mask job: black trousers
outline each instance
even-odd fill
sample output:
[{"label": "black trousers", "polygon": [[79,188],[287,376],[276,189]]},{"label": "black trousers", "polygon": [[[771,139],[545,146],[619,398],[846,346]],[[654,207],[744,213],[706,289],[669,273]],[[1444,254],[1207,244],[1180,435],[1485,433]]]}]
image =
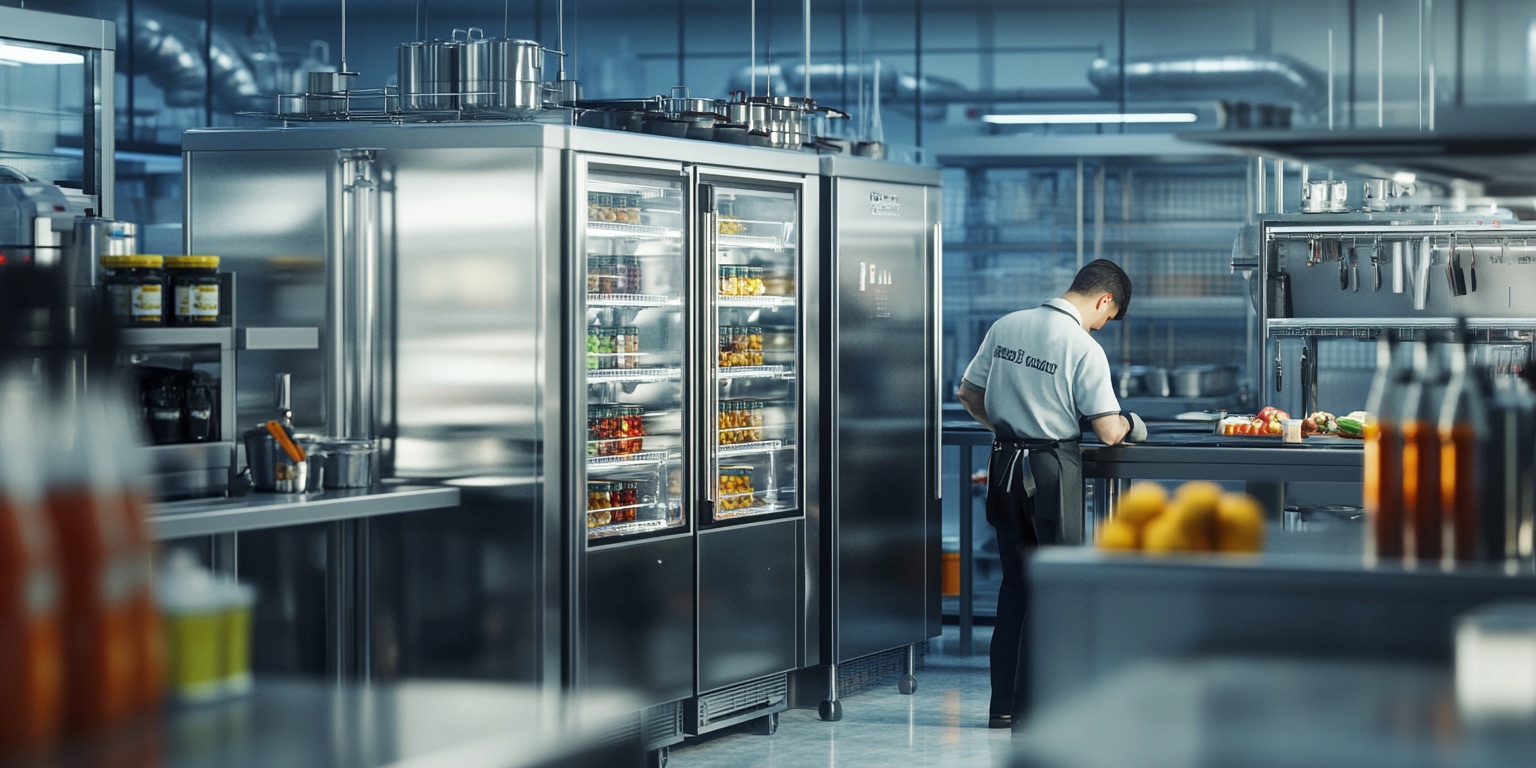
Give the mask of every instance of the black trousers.
[{"label": "black trousers", "polygon": [[[1037,547],[1059,542],[1060,522],[1055,519],[1041,519],[1034,516],[1034,500],[1015,479],[1016,473],[1008,472],[1008,464],[1016,460],[1008,449],[993,450],[989,463],[989,487],[986,502],[987,519],[996,531],[1002,570],[1002,578],[990,651],[991,695],[989,715],[1011,714],[1017,725],[1027,720],[1030,672],[1028,634],[1025,630],[1028,611],[1027,561]],[[1036,492],[1055,492],[1055,488],[1041,487]]]}]

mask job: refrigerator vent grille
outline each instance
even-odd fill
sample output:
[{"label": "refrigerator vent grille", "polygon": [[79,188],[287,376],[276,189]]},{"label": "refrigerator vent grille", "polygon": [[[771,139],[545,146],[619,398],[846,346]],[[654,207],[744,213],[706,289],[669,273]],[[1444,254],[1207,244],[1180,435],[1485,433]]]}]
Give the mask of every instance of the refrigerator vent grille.
[{"label": "refrigerator vent grille", "polygon": [[645,716],[645,735],[644,743],[648,746],[654,744],[670,744],[678,741],[683,731],[683,711],[680,703],[674,702],[648,709]]},{"label": "refrigerator vent grille", "polygon": [[[907,645],[844,662],[837,666],[837,690],[840,698],[872,689],[882,682],[899,675],[905,674]],[[927,645],[925,641],[915,644],[914,667],[922,668]]]},{"label": "refrigerator vent grille", "polygon": [[706,724],[744,712],[773,705],[784,701],[787,695],[787,677],[780,675],[738,685],[702,696],[699,703],[699,717],[701,724]]}]

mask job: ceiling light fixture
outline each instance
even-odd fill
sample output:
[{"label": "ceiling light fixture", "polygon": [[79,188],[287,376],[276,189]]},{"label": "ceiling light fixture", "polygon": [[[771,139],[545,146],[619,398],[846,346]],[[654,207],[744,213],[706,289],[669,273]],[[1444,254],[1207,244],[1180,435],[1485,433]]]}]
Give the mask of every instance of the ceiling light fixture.
[{"label": "ceiling light fixture", "polygon": [[1068,114],[992,114],[981,116],[983,121],[995,124],[1113,124],[1138,123],[1191,123],[1198,119],[1196,114],[1191,112],[1170,112],[1168,113],[1090,113]]},{"label": "ceiling light fixture", "polygon": [[0,42],[0,61],[31,64],[82,64],[85,58],[81,54],[35,47],[18,45]]}]

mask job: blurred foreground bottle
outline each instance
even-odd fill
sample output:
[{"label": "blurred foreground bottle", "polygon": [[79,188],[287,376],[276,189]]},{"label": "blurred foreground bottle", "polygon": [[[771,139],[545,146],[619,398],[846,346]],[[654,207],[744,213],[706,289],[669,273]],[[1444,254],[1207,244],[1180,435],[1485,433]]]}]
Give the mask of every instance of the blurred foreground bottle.
[{"label": "blurred foreground bottle", "polygon": [[1511,376],[1495,375],[1486,368],[1480,370],[1488,403],[1487,456],[1482,465],[1484,496],[1482,522],[1479,535],[1483,550],[1489,557],[1506,561],[1529,560],[1533,554],[1530,540],[1532,523],[1536,518],[1536,441],[1536,395],[1523,379]]},{"label": "blurred foreground bottle", "polygon": [[62,725],[64,658],[56,551],[44,510],[40,467],[33,450],[40,441],[32,406],[32,385],[4,360],[4,350],[0,350],[0,443],[0,759],[45,748],[57,738]]},{"label": "blurred foreground bottle", "polygon": [[1365,408],[1368,415],[1364,428],[1363,508],[1368,521],[1366,552],[1368,558],[1401,558],[1404,553],[1403,447],[1401,431],[1403,396],[1413,377],[1409,345],[1400,343],[1396,331],[1387,331],[1378,338],[1377,365]]},{"label": "blurred foreground bottle", "polygon": [[1408,545],[1405,551],[1419,564],[1438,563],[1443,553],[1443,524],[1440,460],[1442,451],[1438,424],[1446,383],[1445,369],[1440,360],[1443,344],[1418,339],[1411,346],[1411,368],[1416,374],[1404,388],[1401,427],[1402,443],[1403,506]]},{"label": "blurred foreground bottle", "polygon": [[1487,525],[1485,521],[1483,464],[1488,458],[1488,411],[1479,377],[1470,358],[1470,333],[1463,318],[1456,342],[1445,345],[1446,383],[1438,423],[1440,445],[1440,488],[1441,504],[1452,557],[1459,561],[1486,559],[1493,555],[1480,540],[1479,532]]}]

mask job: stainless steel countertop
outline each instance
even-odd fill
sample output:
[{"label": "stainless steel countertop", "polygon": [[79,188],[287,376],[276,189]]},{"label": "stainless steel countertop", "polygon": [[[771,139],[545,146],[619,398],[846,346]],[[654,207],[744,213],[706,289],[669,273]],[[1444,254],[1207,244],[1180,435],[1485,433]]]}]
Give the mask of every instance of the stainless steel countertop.
[{"label": "stainless steel countertop", "polygon": [[234,699],[201,705],[168,708],[162,716],[58,750],[45,764],[65,768],[105,765],[160,766],[167,768],[287,768],[297,766],[508,768],[547,766],[602,768],[644,765],[638,730],[625,730],[625,723],[640,707],[629,695],[603,694],[558,697],[528,685],[447,681],[406,681],[365,685],[339,685],[311,680],[258,678],[253,691]]},{"label": "stainless steel countertop", "polygon": [[1016,738],[1013,766],[1035,768],[1075,768],[1136,766],[1156,768],[1339,766],[1409,768],[1417,766],[1525,766],[1536,751],[1536,722],[1495,727],[1457,713],[1453,675],[1447,666],[1379,661],[1237,656],[1142,662],[1104,679],[1070,700],[1038,713],[1024,737]]},{"label": "stainless steel countertop", "polygon": [[160,503],[153,506],[149,518],[152,539],[161,540],[326,522],[459,506],[461,493],[458,488],[400,485],[382,485],[368,488],[330,490],[311,494],[253,493],[247,496],[200,499]]}]

